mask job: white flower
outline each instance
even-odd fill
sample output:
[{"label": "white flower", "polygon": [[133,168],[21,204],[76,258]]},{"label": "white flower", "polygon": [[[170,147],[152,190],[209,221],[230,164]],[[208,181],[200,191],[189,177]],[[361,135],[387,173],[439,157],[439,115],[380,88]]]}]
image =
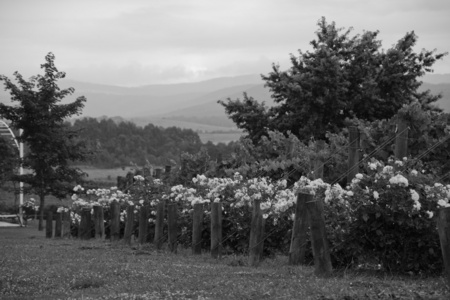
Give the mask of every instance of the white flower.
[{"label": "white flower", "polygon": [[398,174],[393,177],[390,178],[389,181],[390,184],[398,184],[396,185],[407,187],[408,185],[409,184],[407,179],[403,176],[399,174]]},{"label": "white flower", "polygon": [[431,211],[426,211],[425,213],[429,216],[427,217],[431,219],[434,215],[435,214]]},{"label": "white flower", "polygon": [[139,175],[135,175],[137,176],[134,176],[134,179],[137,181],[144,181],[145,180],[143,176]]},{"label": "white flower", "polygon": [[448,201],[443,200],[445,199],[440,199],[437,204],[441,207],[444,208],[450,207],[450,203],[448,203]]},{"label": "white flower", "polygon": [[410,188],[410,192],[412,200],[417,202],[418,200],[419,202],[419,195],[415,190],[411,189]]},{"label": "white flower", "polygon": [[379,193],[376,191],[374,191],[373,194],[374,199],[376,199],[376,201],[379,197]]},{"label": "white flower", "polygon": [[351,191],[347,191],[347,196],[351,196],[350,197],[354,195],[355,194]]},{"label": "white flower", "polygon": [[393,172],[393,167],[391,166],[385,166],[382,171],[382,173],[384,173],[388,174]]},{"label": "white flower", "polygon": [[76,194],[73,194],[71,198],[71,199],[75,201],[76,199],[77,201],[78,197]]},{"label": "white flower", "polygon": [[144,200],[142,198],[140,201],[139,199],[139,204],[143,205],[144,204]]},{"label": "white flower", "polygon": [[403,166],[403,162],[398,160],[394,162],[396,163],[395,164],[399,166]]},{"label": "white flower", "polygon": [[368,163],[370,169],[372,170],[376,170],[377,168],[377,164],[375,163]]},{"label": "white flower", "polygon": [[359,173],[355,175],[356,178],[361,180],[362,178],[363,180],[363,174]]},{"label": "white flower", "polygon": [[263,218],[266,219],[268,218],[268,214],[263,214]]},{"label": "white flower", "polygon": [[416,176],[418,175],[418,171],[414,169],[411,171],[411,175]]},{"label": "white flower", "polygon": [[411,189],[410,188],[410,192],[412,200],[415,202],[413,206],[414,209],[419,210],[420,210],[421,206],[421,203],[419,201],[419,195],[415,190]]}]

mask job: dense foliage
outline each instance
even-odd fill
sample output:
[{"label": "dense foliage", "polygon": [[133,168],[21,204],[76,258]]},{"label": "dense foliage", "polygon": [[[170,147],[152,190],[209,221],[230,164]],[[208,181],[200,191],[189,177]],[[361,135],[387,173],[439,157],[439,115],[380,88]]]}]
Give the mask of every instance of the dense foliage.
[{"label": "dense foliage", "polygon": [[431,71],[434,63],[446,55],[424,50],[417,54],[413,49],[418,39],[414,32],[409,32],[392,47],[386,50],[381,50],[381,41],[377,39],[378,32],[365,31],[362,35],[350,36],[351,29],[344,31],[336,26],[334,22],[329,25],[323,17],[318,23],[317,38],[310,42],[313,51],[299,52],[299,56],[291,56],[292,66],[284,72],[275,64],[271,73],[262,76],[272,93],[275,105],[269,108],[244,94],[244,100],[219,101],[225,108],[227,113],[237,126],[245,130],[254,143],[269,130],[275,130],[285,133],[290,131],[304,141],[311,138],[324,139],[327,132],[338,133],[346,126],[345,120],[357,118],[367,122],[392,117],[405,104],[417,101],[425,108],[436,110],[433,104],[440,97],[431,95],[427,92],[419,92],[420,77]]},{"label": "dense foliage", "polygon": [[220,155],[224,156],[232,151],[233,143],[226,145],[222,143],[215,145],[210,142],[206,144],[202,143],[197,133],[189,129],[182,129],[175,127],[164,128],[149,124],[144,127],[140,127],[130,122],[115,122],[111,119],[106,119],[100,120],[92,118],[76,119],[70,128],[79,131],[80,138],[88,144],[91,150],[95,152],[95,155],[90,157],[88,161],[91,165],[105,168],[128,166],[131,162],[141,166],[149,163],[153,165],[168,165],[179,164],[181,153],[189,153],[194,154],[198,152],[203,148],[208,150],[212,159],[216,160]]},{"label": "dense foliage", "polygon": [[19,105],[11,107],[0,102],[0,116],[11,122],[11,127],[17,130],[22,128],[23,132],[18,139],[29,147],[22,161],[23,167],[33,172],[23,175],[18,175],[17,180],[25,183],[36,194],[40,197],[40,218],[39,229],[43,230],[43,210],[46,195],[53,195],[59,198],[65,197],[70,190],[70,186],[80,177],[80,171],[70,166],[70,162],[83,160],[88,154],[83,142],[77,139],[77,132],[68,128],[63,121],[70,116],[80,114],[86,100],[84,97],[78,97],[74,102],[66,104],[60,104],[61,100],[75,92],[73,88],[60,90],[57,84],[58,80],[65,77],[65,72],[59,72],[54,63],[55,56],[51,53],[45,57],[46,63],[40,66],[44,71],[44,75],[39,75],[32,77],[27,82],[18,72],[14,73],[17,84],[4,75],[0,75],[0,79],[11,95],[11,100]]}]

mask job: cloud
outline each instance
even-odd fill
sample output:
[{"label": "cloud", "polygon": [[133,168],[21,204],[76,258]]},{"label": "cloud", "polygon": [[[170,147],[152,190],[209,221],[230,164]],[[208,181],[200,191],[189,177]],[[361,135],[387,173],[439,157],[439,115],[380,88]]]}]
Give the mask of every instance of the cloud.
[{"label": "cloud", "polygon": [[[324,15],[329,22],[335,21],[338,27],[354,27],[354,35],[366,30],[379,30],[384,49],[390,47],[408,31],[414,30],[419,37],[417,48],[437,49],[441,52],[450,50],[449,26],[450,2],[434,0],[363,1],[351,0],[300,1],[296,0],[273,1],[269,0],[200,0],[130,1],[108,0],[89,1],[31,0],[1,0],[0,5],[0,26],[2,30],[0,37],[0,62],[1,72],[11,73],[17,70],[32,74],[38,71],[46,52],[55,52],[57,65],[71,76],[92,81],[125,85],[146,84],[153,82],[189,81],[214,76],[268,72],[272,62],[285,64],[290,53],[297,54],[297,49],[310,50],[309,42],[315,38],[316,23]],[[450,72],[450,63],[447,59],[436,64],[436,72]]]}]

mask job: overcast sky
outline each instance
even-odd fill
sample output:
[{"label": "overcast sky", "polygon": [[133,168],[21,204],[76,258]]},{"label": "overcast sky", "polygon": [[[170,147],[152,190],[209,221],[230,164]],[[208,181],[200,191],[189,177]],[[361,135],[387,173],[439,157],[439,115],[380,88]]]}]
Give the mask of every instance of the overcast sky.
[{"label": "overcast sky", "polygon": [[[436,49],[440,52],[450,51],[450,0],[378,0],[374,1],[352,0],[121,0],[0,0],[0,73],[11,77],[15,70],[27,77],[41,72],[40,67],[46,54],[51,51],[56,55],[56,66],[67,73],[67,78],[90,82],[128,86],[134,86],[148,84],[196,81],[216,77],[270,72],[272,63],[279,63],[283,69],[288,69],[289,53],[297,54],[298,49],[311,50],[309,42],[314,39],[318,20],[324,15],[328,22],[335,21],[338,27],[354,27],[353,34],[378,30],[384,48],[389,48],[407,32],[414,30],[419,37],[417,49]],[[435,64],[435,73],[450,73],[450,55]]]}]

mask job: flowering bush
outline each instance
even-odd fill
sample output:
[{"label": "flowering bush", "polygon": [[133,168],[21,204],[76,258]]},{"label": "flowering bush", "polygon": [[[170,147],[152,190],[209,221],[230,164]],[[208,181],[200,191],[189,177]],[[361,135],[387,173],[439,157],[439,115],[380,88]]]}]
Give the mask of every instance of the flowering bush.
[{"label": "flowering bush", "polygon": [[343,240],[338,246],[339,250],[347,255],[347,261],[351,260],[355,262],[373,258],[387,270],[407,272],[408,271],[418,272],[423,271],[431,272],[439,270],[441,263],[440,246],[435,221],[433,217],[439,207],[448,205],[450,186],[445,187],[441,184],[432,184],[432,178],[415,169],[419,162],[405,159],[401,161],[392,159],[385,165],[381,162],[374,160],[365,165],[364,174],[357,174],[348,187],[346,192],[342,193],[343,197],[350,205],[350,213],[352,218],[348,223],[348,227]]},{"label": "flowering bush", "polygon": [[335,266],[346,266],[353,263],[363,263],[370,261],[386,269],[396,271],[437,271],[440,267],[440,248],[435,223],[436,212],[440,208],[449,206],[450,186],[432,182],[433,178],[422,172],[420,162],[412,160],[390,160],[385,164],[372,158],[345,189],[338,184],[331,185],[319,179],[313,180],[303,177],[290,188],[285,180],[274,181],[264,177],[244,179],[238,172],[229,178],[209,178],[203,175],[198,175],[185,185],[166,186],[162,181],[136,176],[133,184],[125,194],[116,188],[104,189],[91,189],[86,191],[80,186],[74,187],[73,218],[75,223],[79,223],[79,209],[101,205],[106,208],[105,219],[112,200],[120,203],[122,221],[125,216],[126,207],[132,205],[137,213],[142,206],[147,206],[152,211],[148,221],[154,222],[155,206],[161,201],[177,205],[178,211],[177,224],[182,229],[177,242],[187,246],[191,246],[192,230],[192,213],[194,204],[202,204],[204,211],[203,247],[209,249],[210,227],[210,203],[221,202],[223,207],[223,246],[231,252],[245,253],[248,248],[252,208],[255,200],[259,200],[265,223],[265,235],[264,248],[266,254],[282,251],[286,253],[289,248],[296,201],[296,193],[301,192],[312,194],[318,202],[324,200],[324,209],[326,228],[332,256]]}]

